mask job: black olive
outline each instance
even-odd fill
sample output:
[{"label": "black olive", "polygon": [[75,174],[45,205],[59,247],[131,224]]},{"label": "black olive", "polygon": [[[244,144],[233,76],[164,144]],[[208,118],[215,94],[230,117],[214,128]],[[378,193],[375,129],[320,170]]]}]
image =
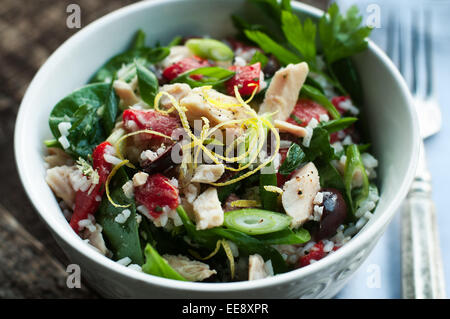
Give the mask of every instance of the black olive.
[{"label": "black olive", "polygon": [[153,160],[148,159],[141,162],[141,166],[143,170],[144,171],[150,174],[153,174],[159,172],[163,172],[174,165],[176,165],[175,164],[172,159],[172,150],[174,150],[174,146],[177,144],[167,145],[163,153]]},{"label": "black olive", "polygon": [[267,63],[262,70],[266,79],[271,78],[275,73],[277,71],[280,69],[280,65],[276,59],[271,55],[269,58]]},{"label": "black olive", "polygon": [[323,193],[323,203],[320,205],[323,206],[323,213],[320,222],[319,228],[317,234],[318,240],[328,238],[336,233],[337,228],[344,222],[347,216],[347,205],[340,191],[336,189],[332,188],[325,188],[320,191]]}]

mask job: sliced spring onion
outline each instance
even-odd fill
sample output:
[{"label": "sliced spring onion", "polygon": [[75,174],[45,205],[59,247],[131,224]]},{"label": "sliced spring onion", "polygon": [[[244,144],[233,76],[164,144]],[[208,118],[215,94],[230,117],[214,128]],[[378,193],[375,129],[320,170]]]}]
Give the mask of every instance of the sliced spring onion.
[{"label": "sliced spring onion", "polygon": [[234,55],[233,51],[224,43],[220,41],[213,39],[209,39],[203,38],[205,39],[189,39],[185,44],[189,49],[192,52],[199,57],[204,58],[211,59],[217,61],[224,61],[231,60]]},{"label": "sliced spring onion", "polygon": [[224,220],[224,224],[226,227],[240,231],[249,235],[258,235],[270,233],[282,230],[288,227],[291,221],[291,217],[287,215],[283,214],[260,209],[242,209],[225,213]]}]

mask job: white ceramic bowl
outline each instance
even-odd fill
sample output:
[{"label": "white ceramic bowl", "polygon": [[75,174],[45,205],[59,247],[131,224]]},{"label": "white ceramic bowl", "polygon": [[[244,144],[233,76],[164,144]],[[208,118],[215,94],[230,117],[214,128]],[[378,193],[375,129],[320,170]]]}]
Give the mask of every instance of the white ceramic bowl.
[{"label": "white ceramic bowl", "polygon": [[[183,282],[152,276],[126,268],[99,254],[83,242],[72,230],[63,215],[54,196],[44,180],[45,172],[43,157],[44,151],[43,140],[51,137],[48,125],[48,116],[55,103],[73,90],[83,85],[97,69],[110,57],[125,49],[137,28],[143,28],[153,45],[156,41],[169,41],[174,35],[205,34],[220,37],[234,34],[229,15],[238,12],[252,13],[252,8],[243,0],[177,0],[163,1],[155,0],[137,3],[114,12],[85,27],[59,47],[41,68],[32,81],[22,102],[17,119],[15,135],[15,155],[21,179],[28,195],[41,217],[47,224],[59,244],[72,262],[80,265],[82,277],[103,295],[108,297],[193,298],[276,298],[318,297],[327,298],[335,295],[368,255],[387,226],[405,195],[414,173],[418,151],[418,128],[408,89],[395,67],[380,49],[371,42],[368,50],[354,58],[361,76],[365,97],[365,119],[370,133],[375,155],[379,160],[379,172],[380,200],[373,218],[350,242],[333,254],[307,267],[266,279],[249,282],[223,283],[218,284]],[[322,15],[321,11],[299,3],[293,3],[293,8],[298,14],[318,17]]]}]

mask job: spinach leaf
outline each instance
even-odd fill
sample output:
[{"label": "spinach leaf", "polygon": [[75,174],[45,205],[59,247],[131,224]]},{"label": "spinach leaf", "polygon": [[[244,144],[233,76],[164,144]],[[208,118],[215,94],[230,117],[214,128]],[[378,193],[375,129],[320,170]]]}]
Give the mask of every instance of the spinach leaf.
[{"label": "spinach leaf", "polygon": [[289,245],[294,244],[302,244],[308,242],[311,238],[309,231],[303,228],[300,228],[295,231],[289,228],[277,232],[256,236],[255,237],[267,245],[281,245],[285,244]]},{"label": "spinach leaf", "polygon": [[155,249],[149,243],[145,248],[145,255],[146,261],[142,268],[143,272],[153,275],[165,278],[184,281],[188,281],[172,268],[165,259],[163,259]]},{"label": "spinach leaf", "polygon": [[291,45],[302,54],[302,55],[312,69],[316,68],[316,26],[309,17],[305,21],[303,26],[299,19],[295,14],[287,11],[282,11],[282,29],[285,36]]},{"label": "spinach leaf", "polygon": [[[190,88],[205,86],[207,85],[216,86],[223,83],[229,79],[234,76],[235,72],[219,67],[201,67],[184,73],[178,76],[178,77],[171,81],[171,83],[186,83],[192,87]],[[203,77],[196,79],[190,78],[193,75],[200,75]]]},{"label": "spinach leaf", "polygon": [[121,69],[123,65],[129,64],[136,60],[145,65],[156,63],[164,59],[170,53],[170,49],[166,47],[146,48],[148,47],[141,47],[132,49],[120,54],[113,57],[102,66],[93,76],[90,81],[90,83],[99,82],[110,82],[116,72]]},{"label": "spinach leaf", "polygon": [[103,233],[108,243],[110,248],[114,254],[115,258],[120,259],[125,257],[129,257],[133,263],[142,265],[144,261],[138,230],[138,224],[136,220],[136,207],[134,201],[125,196],[120,185],[114,190],[112,191],[111,196],[114,202],[124,204],[131,204],[127,209],[130,210],[131,214],[123,224],[120,224],[115,221],[116,216],[122,212],[125,208],[116,207],[111,204],[106,196],[103,199],[99,209],[96,214],[96,220],[103,228]]},{"label": "spinach leaf", "polygon": [[195,226],[189,218],[181,205],[177,209],[178,214],[182,220],[188,236],[196,243],[213,250],[217,241],[224,238],[229,240],[236,244],[241,251],[247,254],[253,254],[258,253],[266,260],[271,260],[274,268],[274,273],[281,273],[287,271],[287,265],[277,250],[255,238],[238,231],[219,227],[203,230],[196,230]]},{"label": "spinach leaf", "polygon": [[266,53],[270,53],[274,55],[282,65],[286,65],[291,63],[295,64],[303,61],[301,58],[284,47],[272,39],[266,34],[260,31],[245,30],[244,32],[248,39],[254,42]]},{"label": "spinach leaf", "polygon": [[322,127],[318,126],[313,131],[313,135],[311,139],[310,146],[306,148],[306,146],[303,150],[306,156],[305,158],[305,162],[315,161],[317,159],[321,161],[326,163],[335,158],[335,154],[334,149],[330,144],[330,139],[328,131]]},{"label": "spinach leaf", "polygon": [[334,3],[329,8],[327,14],[324,14],[319,23],[319,32],[321,43],[326,60],[328,64],[353,55],[366,49],[368,45],[367,39],[371,32],[371,28],[365,26],[361,26],[362,18],[357,7],[353,6],[347,11],[346,16],[340,15],[338,4]]},{"label": "spinach leaf", "polygon": [[331,115],[334,119],[338,119],[340,118],[340,114],[336,109],[334,106],[322,92],[314,87],[306,84],[304,84],[301,90],[301,94],[317,102],[323,106]]},{"label": "spinach leaf", "polygon": [[278,202],[277,197],[278,199],[278,193],[270,192],[264,189],[264,186],[277,186],[277,177],[275,173],[267,173],[261,172],[260,177],[260,181],[259,190],[262,207],[267,210],[273,211],[277,211]]},{"label": "spinach leaf", "polygon": [[136,70],[137,74],[139,91],[143,101],[151,107],[153,107],[155,97],[159,89],[158,81],[155,75],[148,69],[139,62],[135,61]]},{"label": "spinach leaf", "polygon": [[110,105],[104,111],[105,120],[103,120],[103,124],[109,123],[109,118],[111,115],[107,112],[114,112],[114,106],[116,102],[112,96],[109,83],[100,83],[85,86],[73,92],[58,102],[50,113],[49,122],[50,129],[54,137],[57,139],[62,136],[58,128],[58,124],[62,122],[70,122],[71,124],[67,138],[70,145],[65,151],[76,159],[79,157],[86,158],[99,143],[103,142],[106,138],[105,131],[101,124],[102,118],[98,111],[105,103]]},{"label": "spinach leaf", "polygon": [[305,158],[305,154],[299,145],[295,143],[293,143],[290,147],[287,153],[286,159],[285,160],[280,167],[278,172],[283,175],[288,175],[302,164]]},{"label": "spinach leaf", "polygon": [[98,110],[101,110],[101,123],[105,131],[105,135],[109,135],[114,128],[117,115],[118,111],[118,106],[119,100],[117,96],[113,87],[113,82],[115,75],[111,81],[104,105]]},{"label": "spinach leaf", "polygon": [[[366,199],[369,193],[369,182],[357,145],[354,144],[347,147],[346,154],[347,159],[346,160],[345,170],[344,177],[344,182],[346,190],[347,198],[348,196],[352,209],[352,213],[356,210],[361,202]],[[363,182],[362,186],[358,192],[358,195],[353,198],[353,179],[356,174],[361,174],[362,182]]]},{"label": "spinach leaf", "polygon": [[323,128],[327,130],[329,134],[340,131],[348,127],[358,120],[357,118],[353,117],[342,117],[342,118],[325,122],[321,122],[319,125]]}]

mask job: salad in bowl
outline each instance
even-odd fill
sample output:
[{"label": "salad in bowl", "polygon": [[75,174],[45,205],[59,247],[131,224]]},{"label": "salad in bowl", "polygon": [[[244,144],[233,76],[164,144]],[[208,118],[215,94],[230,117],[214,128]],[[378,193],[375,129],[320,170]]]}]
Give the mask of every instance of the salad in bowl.
[{"label": "salad in bowl", "polygon": [[376,181],[377,160],[370,154],[370,141],[365,139],[358,121],[364,104],[359,79],[351,57],[367,48],[368,27],[363,27],[357,10],[354,6],[343,16],[334,3],[317,24],[308,18],[302,21],[293,13],[288,0],[264,7],[273,20],[271,24],[264,25],[235,16],[231,16],[237,32],[235,36],[221,39],[195,35],[175,38],[166,45],[147,46],[145,32],[138,30],[128,49],[110,59],[98,70],[94,70],[90,81],[58,102],[50,112],[49,125],[54,138],[46,141],[46,181],[58,199],[63,212],[73,230],[95,250],[125,266],[156,276],[185,281],[224,282],[262,279],[309,265],[336,251],[352,238],[369,220],[378,200]]}]

